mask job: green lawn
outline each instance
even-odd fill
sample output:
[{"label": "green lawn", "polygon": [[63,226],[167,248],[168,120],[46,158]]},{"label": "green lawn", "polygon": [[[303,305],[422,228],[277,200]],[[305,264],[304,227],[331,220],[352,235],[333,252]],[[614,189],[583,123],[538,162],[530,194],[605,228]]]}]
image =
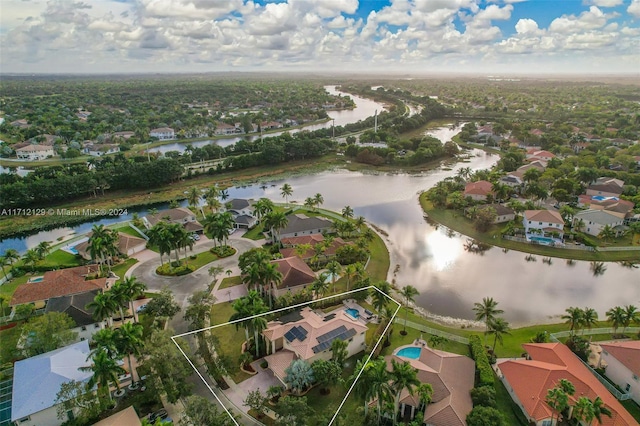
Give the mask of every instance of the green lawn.
[{"label": "green lawn", "polygon": [[621,403],[634,418],[640,423],[640,406],[637,404],[632,400],[628,400],[624,401],[620,401]]},{"label": "green lawn", "polygon": [[494,373],[495,380],[495,384],[497,409],[504,415],[509,425],[515,426],[517,425],[524,426],[529,425],[521,409],[513,400],[505,387],[498,377]]},{"label": "green lawn", "polygon": [[62,250],[55,250],[44,258],[44,260],[37,265],[53,269],[62,266],[66,267],[79,266],[84,264],[84,260],[80,256],[74,255]]},{"label": "green lawn", "polygon": [[426,192],[420,196],[420,202],[423,209],[429,218],[451,229],[483,243],[518,251],[552,257],[575,259],[575,260],[630,261],[637,260],[640,252],[631,250],[625,251],[612,251],[608,252],[598,251],[594,252],[579,250],[570,250],[539,245],[535,245],[502,239],[500,230],[504,228],[504,224],[491,226],[487,232],[480,232],[475,229],[472,222],[464,217],[462,213],[463,212],[445,209],[436,209],[426,198]]},{"label": "green lawn", "polygon": [[366,270],[372,282],[382,281],[386,280],[390,265],[389,253],[381,237],[376,233],[374,233],[375,236],[369,245],[369,249],[371,254],[371,258]]},{"label": "green lawn", "polygon": [[122,279],[124,278],[126,271],[128,271],[132,266],[138,262],[136,258],[130,258],[125,261],[117,265],[112,268],[112,272]]},{"label": "green lawn", "polygon": [[[413,343],[417,339],[421,337],[428,342],[431,335],[427,333],[423,333],[418,330],[408,327],[406,330],[408,334],[404,336],[400,333],[403,329],[403,324],[394,324],[393,328],[393,332],[390,339],[390,345],[382,349],[381,354],[383,356],[391,355],[397,347]],[[469,355],[469,349],[468,345],[446,339],[446,342],[441,346],[438,349],[467,356]]]},{"label": "green lawn", "polygon": [[242,277],[240,276],[234,276],[232,277],[226,277],[223,279],[219,288],[220,289],[231,287],[242,284]]},{"label": "green lawn", "polygon": [[[245,333],[243,327],[237,327],[235,325],[226,325],[211,329],[212,334],[219,338],[220,344],[219,350],[229,357],[232,363],[232,367],[230,375],[236,383],[240,382],[250,377],[247,373],[242,372],[239,367],[239,359],[241,352],[241,348],[242,344],[245,340]],[[229,321],[229,319],[235,312],[231,303],[227,302],[213,305],[211,312],[211,325],[223,324]]]},{"label": "green lawn", "polygon": [[115,231],[124,233],[125,234],[140,238],[142,238],[142,236],[135,230],[131,227],[131,226],[127,225],[126,226],[118,227],[119,228],[114,228]]},{"label": "green lawn", "polygon": [[31,276],[24,275],[24,276],[12,279],[11,281],[0,286],[0,296],[5,296],[10,299],[18,286],[22,284],[26,283]]},{"label": "green lawn", "polygon": [[245,233],[241,238],[245,238],[253,240],[259,240],[264,238],[263,231],[264,233],[264,229],[261,223],[259,223],[253,228]]}]

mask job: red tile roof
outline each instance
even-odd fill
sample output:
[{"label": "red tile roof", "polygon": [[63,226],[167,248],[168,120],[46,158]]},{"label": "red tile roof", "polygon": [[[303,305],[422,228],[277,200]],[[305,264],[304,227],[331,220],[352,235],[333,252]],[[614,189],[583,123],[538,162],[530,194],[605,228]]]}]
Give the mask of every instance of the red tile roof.
[{"label": "red tile roof", "polygon": [[576,390],[574,396],[570,397],[573,404],[580,396],[585,396],[592,400],[600,396],[608,409],[612,412],[612,417],[602,416],[602,424],[595,419],[593,425],[616,426],[628,426],[637,425],[637,422],[576,356],[565,345],[558,343],[549,343],[545,344],[523,344],[531,360],[509,360],[499,363],[498,367],[527,413],[528,417],[538,422],[551,417],[552,411],[545,401],[548,390],[554,388],[562,378],[571,381]]},{"label": "red tile roof", "polygon": [[295,287],[300,285],[312,283],[316,278],[315,274],[303,260],[298,257],[294,256],[286,258],[273,260],[272,263],[276,264],[279,272],[282,274],[282,282],[277,288],[286,288]]},{"label": "red tile roof", "polygon": [[465,187],[464,194],[465,196],[470,195],[480,195],[485,196],[490,193],[491,193],[492,185],[490,182],[482,180],[468,183]]},{"label": "red tile roof", "polygon": [[93,291],[97,289],[104,290],[107,286],[107,278],[101,278],[90,280],[85,280],[86,275],[96,273],[98,269],[97,265],[84,266],[53,271],[45,272],[43,280],[39,282],[30,283],[26,283],[19,286],[14,293],[10,305],[12,306],[40,301],[45,301],[51,298],[83,293]]},{"label": "red tile roof", "polygon": [[[322,255],[327,257],[334,256],[339,248],[345,245],[353,245],[353,242],[345,242],[341,237],[337,237],[332,240],[330,245],[323,251]],[[280,252],[285,258],[290,257],[297,256],[303,259],[311,259],[315,254],[315,250],[312,248],[306,251],[302,256],[298,255],[295,247],[288,247],[280,250]],[[313,247],[322,241],[312,240],[310,237],[321,234],[315,234],[308,236],[294,237],[285,239],[290,241],[299,239],[303,240],[314,241],[316,242],[296,243],[299,244],[309,244]],[[283,245],[285,240],[283,239]]]},{"label": "red tile roof", "polygon": [[640,341],[621,341],[619,342],[614,342],[600,343],[601,348],[609,353],[612,357],[616,359],[633,373],[637,376],[640,376]]}]

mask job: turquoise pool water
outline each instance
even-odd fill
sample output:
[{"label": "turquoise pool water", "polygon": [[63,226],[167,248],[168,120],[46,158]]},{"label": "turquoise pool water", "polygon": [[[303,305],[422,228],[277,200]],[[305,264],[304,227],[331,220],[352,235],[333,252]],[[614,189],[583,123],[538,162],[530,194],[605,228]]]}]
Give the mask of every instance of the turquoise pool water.
[{"label": "turquoise pool water", "polygon": [[42,276],[40,277],[31,278],[29,281],[30,283],[34,283],[43,281],[43,277]]},{"label": "turquoise pool water", "polygon": [[346,310],[347,314],[356,319],[360,318],[359,317],[359,312],[357,309],[349,308],[347,309]]},{"label": "turquoise pool water", "polygon": [[398,356],[413,359],[418,359],[420,356],[421,352],[421,348],[417,347],[407,347],[399,350],[396,354]]},{"label": "turquoise pool water", "polygon": [[532,241],[533,241],[537,242],[541,244],[550,245],[555,243],[555,240],[551,238],[547,237],[531,236],[528,238]]}]

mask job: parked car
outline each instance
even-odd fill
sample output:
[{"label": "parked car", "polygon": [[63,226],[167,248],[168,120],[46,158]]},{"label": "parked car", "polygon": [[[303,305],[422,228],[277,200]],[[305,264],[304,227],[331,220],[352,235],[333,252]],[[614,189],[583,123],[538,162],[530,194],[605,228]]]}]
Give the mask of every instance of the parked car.
[{"label": "parked car", "polygon": [[146,309],[147,305],[148,304],[144,304],[140,305],[136,310],[136,313],[140,313],[144,311]]},{"label": "parked car", "polygon": [[198,241],[200,240],[200,236],[199,235],[194,233],[195,234],[191,234],[190,238],[193,240]]},{"label": "parked car", "polygon": [[148,419],[150,423],[154,423],[158,418],[164,420],[168,418],[168,413],[165,409],[161,409],[151,414],[150,413]]}]

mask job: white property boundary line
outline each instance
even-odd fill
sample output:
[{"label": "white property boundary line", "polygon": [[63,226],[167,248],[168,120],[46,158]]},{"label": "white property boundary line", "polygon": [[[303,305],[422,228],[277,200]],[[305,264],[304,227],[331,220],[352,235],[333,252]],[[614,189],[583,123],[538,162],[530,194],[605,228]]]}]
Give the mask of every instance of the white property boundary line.
[{"label": "white property boundary line", "polygon": [[[360,288],[299,304],[278,309],[232,321],[207,327],[192,331],[175,335],[171,337],[172,341],[187,360],[196,373],[224,410],[231,418],[235,425],[240,426],[239,424],[214,391],[177,342],[176,339],[182,337],[225,326],[234,324],[255,318],[267,315],[301,307],[326,300],[334,299],[338,297],[368,290],[373,289],[381,293],[391,301],[397,304],[397,307],[384,330],[380,338],[372,348],[363,366],[367,364],[371,359],[373,354],[383,339],[388,329],[392,325],[397,314],[402,304],[371,284],[370,286]],[[336,411],[334,415],[327,426],[331,426],[337,417],[339,412],[343,406],[356,384],[365,368],[359,372]]]}]

